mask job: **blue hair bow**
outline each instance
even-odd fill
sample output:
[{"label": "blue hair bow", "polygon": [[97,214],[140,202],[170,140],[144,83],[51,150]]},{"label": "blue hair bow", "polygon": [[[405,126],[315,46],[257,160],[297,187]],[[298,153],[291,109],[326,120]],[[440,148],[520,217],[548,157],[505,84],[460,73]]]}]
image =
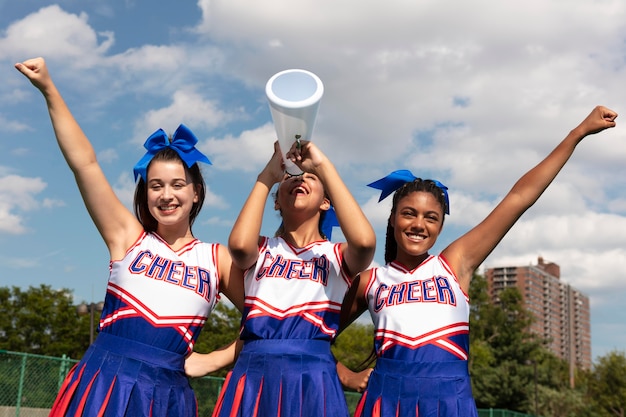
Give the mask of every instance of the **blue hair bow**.
[{"label": "blue hair bow", "polygon": [[337,218],[336,213],[332,205],[331,205],[329,209],[325,212],[324,218],[320,227],[321,231],[323,232],[329,242],[331,240],[332,232],[333,227],[337,226],[338,227],[340,226]]},{"label": "blue hair bow", "polygon": [[198,141],[197,137],[193,134],[189,128],[181,123],[170,140],[163,129],[156,130],[145,142],[143,146],[147,149],[147,153],[138,161],[133,170],[136,182],[140,175],[146,182],[147,178],[146,172],[149,164],[153,157],[161,150],[167,147],[170,147],[175,150],[187,166],[190,167],[197,162],[204,162],[212,166],[211,161],[194,146]]},{"label": "blue hair bow", "polygon": [[[367,185],[368,186],[382,191],[379,199],[379,203],[381,201],[394,192],[406,183],[411,182],[417,179],[409,170],[397,170],[384,177]],[[436,180],[430,180],[439,188],[443,191],[445,202],[445,209],[444,207],[445,214],[449,214],[449,206],[448,188],[440,182]]]}]

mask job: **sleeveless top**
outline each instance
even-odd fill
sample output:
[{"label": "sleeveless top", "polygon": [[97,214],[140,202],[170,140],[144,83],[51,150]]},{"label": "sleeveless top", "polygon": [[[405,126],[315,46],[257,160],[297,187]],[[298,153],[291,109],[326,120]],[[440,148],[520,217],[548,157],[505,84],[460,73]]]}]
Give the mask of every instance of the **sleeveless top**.
[{"label": "sleeveless top", "polygon": [[382,267],[374,268],[366,289],[366,298],[375,329],[375,349],[379,357],[414,362],[441,362],[468,359],[469,345],[469,308],[468,297],[461,289],[457,279],[443,256],[431,256],[413,270],[409,270],[401,264],[394,261]]},{"label": "sleeveless top", "polygon": [[342,266],[342,256],[340,252],[340,244],[327,241],[316,241],[302,248],[296,248],[279,237],[268,238],[264,236],[259,248],[259,257],[256,264],[245,272],[245,306],[242,321],[241,340],[273,339],[314,339],[331,341],[336,335],[343,298],[351,282]]},{"label": "sleeveless top", "polygon": [[99,324],[99,331],[157,347],[164,350],[186,355],[192,351],[195,342],[208,316],[219,300],[218,249],[219,245],[202,242],[196,239],[175,251],[157,234],[143,232],[121,260],[110,261],[110,273],[104,307]]}]

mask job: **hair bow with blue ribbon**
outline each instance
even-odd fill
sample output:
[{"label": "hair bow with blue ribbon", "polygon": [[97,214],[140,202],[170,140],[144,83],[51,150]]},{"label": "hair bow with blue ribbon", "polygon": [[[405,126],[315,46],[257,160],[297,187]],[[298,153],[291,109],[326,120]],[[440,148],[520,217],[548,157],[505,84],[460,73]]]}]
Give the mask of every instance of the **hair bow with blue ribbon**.
[{"label": "hair bow with blue ribbon", "polygon": [[[381,190],[381,194],[378,201],[381,201],[394,192],[406,183],[411,182],[417,179],[409,170],[397,170],[382,178],[367,185],[370,187]],[[436,180],[430,180],[439,188],[443,191],[445,202],[445,209],[444,207],[445,214],[449,214],[449,206],[448,188],[440,182]]]},{"label": "hair bow with blue ribbon", "polygon": [[198,141],[197,137],[193,134],[189,128],[181,123],[172,137],[171,141],[163,129],[160,129],[155,132],[145,141],[144,146],[148,151],[133,168],[135,181],[140,177],[147,181],[146,171],[149,164],[153,157],[161,150],[167,147],[174,149],[189,168],[196,162],[203,162],[212,165],[211,161],[194,146]]},{"label": "hair bow with blue ribbon", "polygon": [[320,228],[326,237],[329,242],[331,239],[333,227],[338,227],[340,226],[333,206],[331,205],[325,213],[324,218],[321,223]]}]

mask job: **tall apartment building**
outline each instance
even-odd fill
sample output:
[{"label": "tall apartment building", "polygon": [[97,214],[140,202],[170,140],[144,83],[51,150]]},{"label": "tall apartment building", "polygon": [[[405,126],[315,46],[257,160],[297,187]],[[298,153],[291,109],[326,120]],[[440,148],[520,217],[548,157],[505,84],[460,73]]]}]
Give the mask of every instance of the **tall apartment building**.
[{"label": "tall apartment building", "polygon": [[557,356],[567,361],[570,366],[570,378],[573,378],[573,372],[574,368],[591,369],[591,355],[590,305],[588,297],[566,283],[560,280],[560,266],[550,262],[546,263],[543,258],[539,256],[537,265],[489,268],[485,270],[491,301],[497,303],[499,292],[508,287],[517,287],[521,293],[525,307],[535,318],[530,330],[534,333],[548,340],[548,349]]}]

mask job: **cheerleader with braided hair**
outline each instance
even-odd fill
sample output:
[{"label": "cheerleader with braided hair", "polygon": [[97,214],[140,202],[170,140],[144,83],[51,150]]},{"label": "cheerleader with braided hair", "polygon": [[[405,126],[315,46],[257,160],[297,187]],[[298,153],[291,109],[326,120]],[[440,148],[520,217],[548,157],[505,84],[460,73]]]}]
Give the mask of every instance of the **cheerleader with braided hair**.
[{"label": "cheerleader with braided hair", "polygon": [[[227,377],[213,412],[213,417],[319,417],[350,417],[342,385],[358,387],[359,378],[352,378],[348,369],[335,361],[330,347],[337,334],[343,299],[355,275],[370,266],[375,248],[375,234],[370,224],[331,162],[313,142],[301,141],[294,145],[287,155],[303,172],[298,176],[285,172],[281,151],[276,141],[273,156],[258,176],[229,236],[229,247],[234,264],[244,271],[245,302],[240,338],[217,354],[194,355],[186,368],[188,375],[201,376],[218,366],[224,366],[236,359],[234,367]],[[272,188],[277,184],[274,206],[283,221],[273,238],[260,235],[264,210]],[[332,227],[339,225],[346,242],[330,242]],[[338,374],[347,371],[344,378]]]},{"label": "cheerleader with braided hair", "polygon": [[468,370],[469,342],[469,305],[468,292],[472,275],[524,212],[536,202],[572,155],[579,142],[587,136],[615,126],[616,113],[599,105],[541,162],[521,177],[505,197],[482,222],[446,247],[438,256],[429,253],[442,230],[445,216],[450,210],[446,186],[437,181],[417,178],[407,170],[397,171],[369,185],[382,191],[380,201],[394,192],[393,203],[388,222],[384,266],[367,270],[354,280],[343,306],[341,324],[344,328],[368,308],[374,322],[376,363],[356,410],[355,417],[436,417],[474,417],[478,415],[471,388]]}]

